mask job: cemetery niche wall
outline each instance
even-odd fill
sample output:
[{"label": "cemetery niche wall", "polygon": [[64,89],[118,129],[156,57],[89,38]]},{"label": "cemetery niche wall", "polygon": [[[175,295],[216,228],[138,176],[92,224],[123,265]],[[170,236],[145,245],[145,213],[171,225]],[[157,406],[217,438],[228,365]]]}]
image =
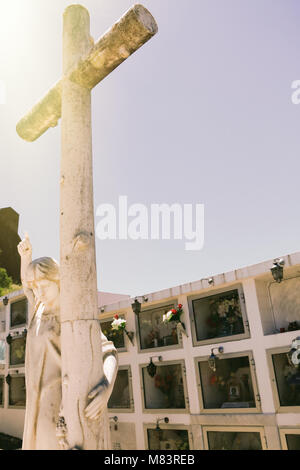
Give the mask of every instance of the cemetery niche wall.
[{"label": "cemetery niche wall", "polygon": [[219,341],[220,337],[223,341],[228,341],[237,340],[249,337],[249,330],[245,307],[243,291],[241,285],[236,288],[224,290],[214,293],[189,297],[188,301],[191,320],[194,345],[211,344]]},{"label": "cemetery niche wall", "polygon": [[127,423],[121,422],[116,423],[110,422],[110,431],[112,447],[112,450],[136,450],[136,431],[134,423]]}]

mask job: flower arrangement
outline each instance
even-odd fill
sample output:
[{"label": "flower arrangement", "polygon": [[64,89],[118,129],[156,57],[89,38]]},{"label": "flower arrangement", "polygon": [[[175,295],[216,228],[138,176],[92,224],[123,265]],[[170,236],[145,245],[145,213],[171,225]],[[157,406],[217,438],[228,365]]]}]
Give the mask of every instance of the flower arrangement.
[{"label": "flower arrangement", "polygon": [[207,324],[213,331],[213,335],[220,336],[224,336],[243,332],[243,327],[242,314],[240,306],[238,294],[235,293],[228,296],[210,300],[210,314],[207,320]]},{"label": "flower arrangement", "polygon": [[132,344],[134,344],[133,341],[134,333],[132,332],[128,332],[126,328],[126,323],[127,323],[125,319],[121,318],[116,314],[115,316],[114,314],[114,319],[111,325],[112,330],[120,331],[124,331]]},{"label": "flower arrangement", "polygon": [[167,374],[164,378],[162,375],[158,374],[156,376],[155,374],[154,383],[155,387],[162,391],[164,394],[168,395],[171,390],[171,388],[173,384],[173,377],[171,374]]},{"label": "flower arrangement", "polygon": [[176,309],[174,308],[169,311],[165,314],[163,316],[163,323],[167,324],[167,323],[171,322],[175,322],[182,327],[184,332],[186,333],[186,329],[184,324],[181,320],[180,318],[183,313],[182,304],[178,304],[177,308]]}]

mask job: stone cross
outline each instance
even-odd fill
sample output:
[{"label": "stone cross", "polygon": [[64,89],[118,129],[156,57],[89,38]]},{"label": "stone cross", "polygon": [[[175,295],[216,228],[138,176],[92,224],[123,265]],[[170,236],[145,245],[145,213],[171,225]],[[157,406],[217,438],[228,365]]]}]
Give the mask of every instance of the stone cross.
[{"label": "stone cross", "polygon": [[87,404],[87,394],[97,383],[103,372],[99,322],[97,318],[97,290],[93,194],[91,108],[91,90],[112,71],[146,42],[157,32],[157,24],[148,10],[141,5],[137,4],[127,11],[121,19],[94,44],[90,34],[90,23],[88,11],[80,5],[71,5],[64,11],[63,26],[63,76],[17,125],[17,131],[20,137],[28,141],[34,141],[50,127],[56,126],[62,116],[62,138],[60,194],[60,258],[61,280],[60,284],[62,377],[62,389],[65,419],[68,431],[68,440],[71,448],[92,449],[105,448],[105,444],[98,443],[102,440],[99,423],[95,425],[85,418],[84,411]]}]

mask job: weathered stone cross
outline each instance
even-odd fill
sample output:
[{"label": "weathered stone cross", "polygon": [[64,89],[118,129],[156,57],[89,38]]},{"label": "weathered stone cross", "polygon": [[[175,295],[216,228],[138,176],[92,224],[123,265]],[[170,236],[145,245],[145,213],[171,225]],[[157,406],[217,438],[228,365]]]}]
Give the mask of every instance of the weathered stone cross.
[{"label": "weathered stone cross", "polygon": [[68,439],[70,446],[85,449],[95,449],[104,448],[98,423],[93,424],[84,417],[84,410],[87,404],[87,394],[97,383],[103,372],[99,322],[96,320],[97,312],[97,291],[93,197],[91,110],[91,90],[112,71],[154,35],[157,31],[156,22],[147,9],[140,5],[135,5],[107,32],[94,44],[90,36],[89,12],[81,5],[71,5],[64,11],[63,32],[63,77],[45,96],[17,125],[17,133],[26,141],[34,141],[44,133],[48,128],[56,125],[62,116],[62,139],[60,199],[60,214],[61,330],[62,366],[64,414],[68,430]]}]

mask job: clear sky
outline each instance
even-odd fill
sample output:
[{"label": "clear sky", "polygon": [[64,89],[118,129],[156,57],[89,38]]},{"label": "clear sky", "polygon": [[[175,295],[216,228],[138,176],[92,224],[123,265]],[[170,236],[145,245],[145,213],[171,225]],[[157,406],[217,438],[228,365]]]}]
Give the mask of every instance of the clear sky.
[{"label": "clear sky", "polygon": [[[176,203],[205,204],[205,243],[201,252],[184,251],[184,241],[96,240],[99,290],[134,295],[141,295],[300,250],[299,184],[300,162],[300,107],[291,102],[291,83],[300,78],[300,5],[298,0],[143,0],[158,22],[159,33],[93,90],[94,210],[102,203],[117,204],[119,195],[127,195],[129,204]],[[62,14],[69,0],[0,0],[0,78],[7,87],[6,103],[0,106],[1,133],[0,138],[1,175],[0,207],[12,206],[20,215],[20,237],[27,230],[33,243],[34,257],[51,256],[59,259],[59,194],[60,126],[50,130],[34,143],[22,141],[15,132],[16,123],[61,76]],[[97,40],[132,4],[132,0],[88,0],[80,2],[90,10],[92,35]]]}]

